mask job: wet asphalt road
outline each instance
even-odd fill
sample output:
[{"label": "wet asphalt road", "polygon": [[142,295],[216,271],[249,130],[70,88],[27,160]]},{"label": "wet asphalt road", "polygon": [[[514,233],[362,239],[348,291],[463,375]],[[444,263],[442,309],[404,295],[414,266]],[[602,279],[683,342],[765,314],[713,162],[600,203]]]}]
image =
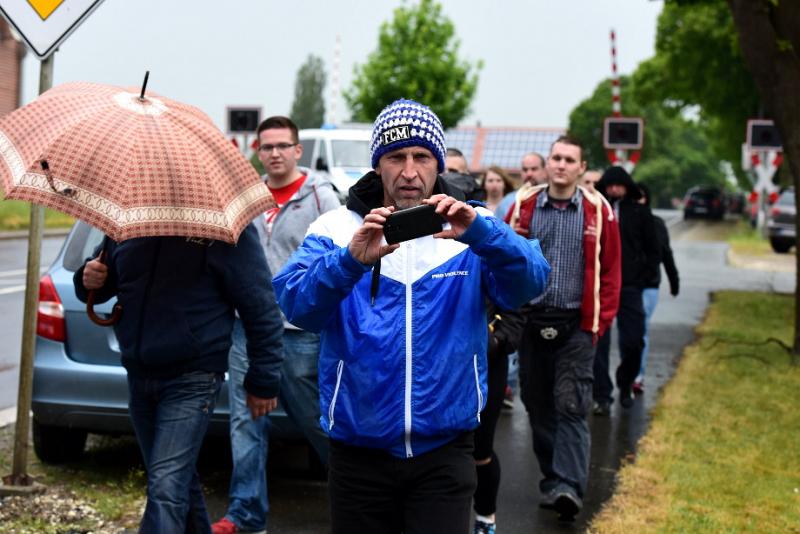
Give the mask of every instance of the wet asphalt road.
[{"label": "wet asphalt road", "polygon": [[[0,240],[0,411],[16,405],[16,394],[18,386],[19,374],[18,366],[21,348],[22,314],[23,308],[27,258],[27,241],[23,239]],[[41,253],[41,264],[44,270],[58,254],[63,242],[63,237],[43,239]]]}]

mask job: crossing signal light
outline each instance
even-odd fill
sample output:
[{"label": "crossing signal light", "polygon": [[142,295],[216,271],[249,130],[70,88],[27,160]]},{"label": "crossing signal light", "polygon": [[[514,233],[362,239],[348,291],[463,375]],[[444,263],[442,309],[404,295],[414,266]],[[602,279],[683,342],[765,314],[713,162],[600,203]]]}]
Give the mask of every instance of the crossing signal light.
[{"label": "crossing signal light", "polygon": [[772,120],[760,119],[750,119],[747,125],[747,145],[750,150],[773,150],[782,151],[782,142],[778,131]]},{"label": "crossing signal light", "polygon": [[227,121],[228,133],[255,133],[260,123],[261,108],[237,108],[229,107],[227,110]]},{"label": "crossing signal light", "polygon": [[609,117],[604,120],[604,127],[603,140],[604,148],[609,149],[641,150],[643,143],[643,136],[644,126],[642,118],[634,117]]}]

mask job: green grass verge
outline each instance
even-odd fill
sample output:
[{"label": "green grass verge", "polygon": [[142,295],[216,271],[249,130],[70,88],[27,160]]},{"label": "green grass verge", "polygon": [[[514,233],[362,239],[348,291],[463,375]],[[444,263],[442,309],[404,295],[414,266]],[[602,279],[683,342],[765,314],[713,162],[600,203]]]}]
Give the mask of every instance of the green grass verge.
[{"label": "green grass verge", "polygon": [[768,241],[759,230],[755,229],[746,221],[739,220],[735,229],[728,238],[728,240],[734,252],[739,254],[752,256],[769,255],[774,254]]},{"label": "green grass verge", "polygon": [[[30,220],[30,203],[22,201],[10,200],[5,200],[0,203],[0,231],[28,229]],[[74,222],[73,218],[55,210],[45,209],[45,228],[69,228]]]},{"label": "green grass verge", "polygon": [[[16,502],[10,502],[8,497],[0,501],[0,532],[11,533],[61,534],[69,532],[117,533],[124,528],[134,528],[138,525],[145,499],[146,476],[139,460],[139,451],[134,437],[116,438],[91,436],[86,452],[80,462],[60,465],[49,465],[39,462],[31,449],[28,472],[48,488],[42,497],[14,497]],[[14,426],[10,425],[0,430],[0,471],[5,474],[11,471]]]},{"label": "green grass verge", "polygon": [[616,494],[593,521],[589,530],[602,533],[659,532],[800,532],[800,446],[797,439],[800,426],[800,365],[792,365],[788,353],[776,344],[752,345],[773,337],[791,343],[794,305],[792,297],[759,293],[723,292],[716,294],[703,324],[698,327],[699,339],[686,350],[673,379],[662,392],[649,429],[641,441],[636,462],[622,467]]}]

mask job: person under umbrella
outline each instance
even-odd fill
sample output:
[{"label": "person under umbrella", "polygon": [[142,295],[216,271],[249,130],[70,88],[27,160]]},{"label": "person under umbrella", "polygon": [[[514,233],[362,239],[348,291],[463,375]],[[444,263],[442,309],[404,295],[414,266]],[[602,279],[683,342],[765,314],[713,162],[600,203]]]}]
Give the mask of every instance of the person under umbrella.
[{"label": "person under umbrella", "polygon": [[22,198],[65,211],[103,230],[109,236],[73,277],[77,297],[86,301],[93,290],[96,303],[116,297],[121,308],[114,326],[129,384],[129,411],[148,475],[147,502],[139,530],[144,533],[210,532],[210,525],[196,468],[199,451],[227,365],[234,314],[239,313],[247,336],[250,369],[244,381],[252,417],[263,417],[276,406],[282,350],[282,321],[270,283],[271,277],[252,219],[272,205],[272,197],[254,170],[202,112],[191,106],[110,86],[77,83],[61,85],[0,120],[0,170],[7,197]]}]

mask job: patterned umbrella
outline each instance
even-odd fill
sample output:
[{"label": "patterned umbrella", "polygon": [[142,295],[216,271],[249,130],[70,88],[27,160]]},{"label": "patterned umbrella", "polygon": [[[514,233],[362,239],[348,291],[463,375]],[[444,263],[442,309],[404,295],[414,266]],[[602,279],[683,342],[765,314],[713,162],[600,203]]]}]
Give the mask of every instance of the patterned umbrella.
[{"label": "patterned umbrella", "polygon": [[7,198],[31,201],[66,213],[100,229],[115,241],[147,236],[187,236],[220,240],[234,244],[244,227],[258,215],[274,205],[271,194],[252,166],[213,124],[209,117],[197,108],[145,92],[92,83],[67,83],[47,91],[31,103],[0,119],[0,174]]}]

